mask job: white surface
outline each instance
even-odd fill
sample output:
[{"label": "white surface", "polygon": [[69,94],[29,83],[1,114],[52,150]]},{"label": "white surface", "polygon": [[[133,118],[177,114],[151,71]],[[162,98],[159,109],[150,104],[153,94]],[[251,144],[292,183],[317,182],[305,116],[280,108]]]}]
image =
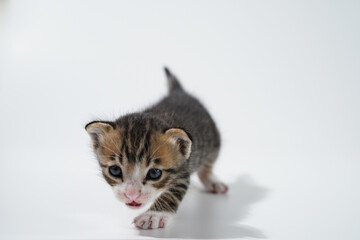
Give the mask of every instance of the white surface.
[{"label": "white surface", "polygon": [[[360,239],[359,137],[360,107],[359,89],[360,85],[360,5],[358,1],[43,1],[0,1],[0,134],[0,239],[86,239],[167,237],[184,238],[264,238],[280,240],[329,239]],[[204,194],[199,184],[193,184],[182,205],[172,227],[166,230],[139,232],[130,223],[139,212],[134,212],[117,202],[110,189],[100,175],[97,164],[90,150],[90,141],[83,127],[87,122],[96,118],[113,119],[121,114],[140,109],[158,100],[166,91],[162,65],[168,65],[179,77],[187,89],[201,98],[215,117],[223,135],[223,149],[216,168],[219,176],[231,185],[228,196],[215,196]]]}]

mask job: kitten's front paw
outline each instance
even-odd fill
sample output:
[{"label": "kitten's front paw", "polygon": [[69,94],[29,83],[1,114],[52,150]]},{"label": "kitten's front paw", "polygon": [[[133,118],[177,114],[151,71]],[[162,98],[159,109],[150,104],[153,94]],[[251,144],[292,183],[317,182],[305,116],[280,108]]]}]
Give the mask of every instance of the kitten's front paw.
[{"label": "kitten's front paw", "polygon": [[144,213],[135,218],[133,223],[134,223],[137,228],[142,229],[150,229],[163,228],[168,225],[170,221],[174,214],[166,212],[165,212],[148,211]]}]

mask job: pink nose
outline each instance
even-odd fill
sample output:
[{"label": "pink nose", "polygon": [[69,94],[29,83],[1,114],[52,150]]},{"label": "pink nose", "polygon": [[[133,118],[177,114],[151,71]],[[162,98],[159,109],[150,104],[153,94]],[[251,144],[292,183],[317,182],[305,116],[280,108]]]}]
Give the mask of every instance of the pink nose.
[{"label": "pink nose", "polygon": [[135,201],[139,198],[141,194],[140,191],[132,190],[128,191],[123,194],[131,201]]}]

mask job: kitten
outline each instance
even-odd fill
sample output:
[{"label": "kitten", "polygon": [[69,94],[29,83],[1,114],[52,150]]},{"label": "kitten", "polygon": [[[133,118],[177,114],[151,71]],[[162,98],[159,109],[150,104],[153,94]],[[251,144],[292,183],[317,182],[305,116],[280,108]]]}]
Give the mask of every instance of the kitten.
[{"label": "kitten", "polygon": [[169,90],[168,95],[157,104],[143,111],[123,116],[113,122],[107,121],[94,121],[87,124],[85,128],[92,140],[93,149],[101,167],[104,178],[112,187],[117,198],[131,208],[139,208],[148,203],[153,203],[148,210],[134,219],[135,226],[141,229],[163,228],[168,225],[169,221],[175,213],[189,186],[190,174],[197,171],[199,177],[208,192],[215,193],[227,193],[228,187],[217,179],[212,172],[212,167],[218,155],[220,144],[220,136],[217,128],[212,118],[202,104],[195,98],[187,93],[173,74],[165,67]]}]

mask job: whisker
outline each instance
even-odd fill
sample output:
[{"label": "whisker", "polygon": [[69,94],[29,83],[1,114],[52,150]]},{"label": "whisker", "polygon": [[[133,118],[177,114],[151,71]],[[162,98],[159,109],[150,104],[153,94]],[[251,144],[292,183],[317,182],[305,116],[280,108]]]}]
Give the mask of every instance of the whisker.
[{"label": "whisker", "polygon": [[107,149],[117,156],[118,157],[120,157],[120,155],[119,155],[111,149],[105,146],[101,146]]},{"label": "whisker", "polygon": [[172,155],[171,154],[170,152],[169,154],[157,156],[153,158],[152,157],[150,161],[154,161],[156,159],[160,159],[158,158],[162,159],[160,158],[165,158]]},{"label": "whisker", "polygon": [[120,154],[121,154],[120,151],[121,153],[120,146],[119,148],[118,144],[116,144],[112,136],[109,136],[109,138],[112,142]]},{"label": "whisker", "polygon": [[169,142],[168,140],[164,142],[157,147],[153,152],[150,157],[151,159],[153,157],[155,153],[157,153],[158,150],[163,146]]}]

